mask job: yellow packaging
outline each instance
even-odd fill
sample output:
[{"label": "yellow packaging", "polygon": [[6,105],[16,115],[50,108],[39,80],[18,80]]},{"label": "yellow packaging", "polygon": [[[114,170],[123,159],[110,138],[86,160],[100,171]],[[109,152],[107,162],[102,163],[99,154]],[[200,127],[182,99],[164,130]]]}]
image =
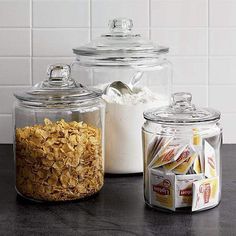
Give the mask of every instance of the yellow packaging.
[{"label": "yellow packaging", "polygon": [[212,177],[214,178],[210,178],[197,181],[193,182],[193,196],[192,207],[192,211],[195,211],[203,209],[210,207],[216,206],[219,202],[219,177]]},{"label": "yellow packaging", "polygon": [[196,174],[200,174],[202,171],[201,170],[201,166],[199,156],[197,156],[194,161],[193,168],[193,169]]},{"label": "yellow packaging", "polygon": [[177,161],[174,161],[163,166],[165,170],[170,171],[174,169],[179,165],[185,161],[189,156],[190,153],[189,146],[186,146],[182,153],[179,156],[176,160]]},{"label": "yellow packaging", "polygon": [[203,174],[191,174],[187,175],[176,175],[175,178],[175,192],[176,190],[175,197],[175,206],[176,208],[192,206],[192,183],[195,181],[200,180],[204,178]]},{"label": "yellow packaging", "polygon": [[197,129],[194,129],[193,141],[193,145],[199,145],[201,141],[201,137],[200,136],[197,132]]},{"label": "yellow packaging", "polygon": [[186,146],[179,145],[181,144],[170,143],[168,146],[160,151],[155,158],[150,164],[152,168],[156,168],[172,162],[176,160],[183,151],[185,147]]},{"label": "yellow packaging", "polygon": [[149,143],[148,148],[148,160],[149,160],[148,162],[150,163],[161,149],[163,149],[170,141],[171,140],[161,137],[159,138],[155,136],[151,142]]},{"label": "yellow packaging", "polygon": [[150,142],[148,145],[147,152],[147,160],[148,164],[150,163],[153,158],[154,153],[155,149],[155,147],[160,141],[157,136],[154,136],[154,137]]},{"label": "yellow packaging", "polygon": [[197,128],[194,128],[193,131],[194,132],[193,136],[193,140],[192,140],[194,148],[198,154],[198,158],[195,159],[194,164],[194,170],[196,174],[204,172],[205,161],[202,152],[203,148],[202,145],[202,139],[199,133]]},{"label": "yellow packaging", "polygon": [[209,178],[217,176],[216,165],[216,155],[215,150],[205,139],[204,144],[204,149],[205,165],[205,175],[208,179]]},{"label": "yellow packaging", "polygon": [[197,156],[197,154],[191,146],[190,147],[190,152],[188,158],[185,160],[179,165],[174,169],[173,170],[174,173],[179,174],[185,174],[187,173],[189,169],[192,165]]},{"label": "yellow packaging", "polygon": [[175,211],[175,175],[172,173],[166,173],[163,171],[156,169],[149,169],[149,176],[150,180],[149,183],[149,187],[150,195],[149,193],[150,199],[150,204],[156,206],[164,208]]}]

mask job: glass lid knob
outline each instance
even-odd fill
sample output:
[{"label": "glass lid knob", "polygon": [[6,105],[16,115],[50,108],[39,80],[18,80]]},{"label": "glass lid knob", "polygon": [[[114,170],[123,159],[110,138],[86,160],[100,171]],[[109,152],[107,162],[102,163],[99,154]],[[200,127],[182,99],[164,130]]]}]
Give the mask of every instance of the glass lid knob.
[{"label": "glass lid knob", "polygon": [[112,20],[110,20],[109,25],[110,31],[114,33],[126,33],[131,31],[133,27],[133,21],[131,19],[123,18],[116,18]]},{"label": "glass lid knob", "polygon": [[53,65],[50,65],[47,72],[48,78],[44,83],[45,86],[49,86],[51,87],[56,86],[54,87],[61,86],[68,86],[70,81],[71,69],[69,65],[65,64],[57,64]]},{"label": "glass lid knob", "polygon": [[191,93],[183,92],[180,92],[172,94],[171,99],[172,100],[171,107],[176,110],[195,110],[195,106],[191,103],[192,101],[192,95]]}]

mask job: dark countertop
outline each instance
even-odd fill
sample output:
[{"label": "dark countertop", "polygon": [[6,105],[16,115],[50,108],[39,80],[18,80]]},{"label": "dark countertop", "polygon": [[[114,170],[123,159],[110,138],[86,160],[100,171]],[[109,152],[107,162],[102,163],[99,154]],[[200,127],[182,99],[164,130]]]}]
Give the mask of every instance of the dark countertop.
[{"label": "dark countertop", "polygon": [[207,211],[193,214],[174,214],[159,212],[148,207],[144,204],[143,197],[143,189],[142,176],[116,177],[106,177],[104,187],[100,193],[92,198],[86,200],[74,202],[46,204],[47,203],[36,203],[22,199],[16,193],[14,188],[13,167],[13,154],[11,145],[0,145],[0,235],[105,235],[193,235],[236,235],[236,145],[223,145],[222,150],[223,174],[223,195],[221,203],[218,207]]}]

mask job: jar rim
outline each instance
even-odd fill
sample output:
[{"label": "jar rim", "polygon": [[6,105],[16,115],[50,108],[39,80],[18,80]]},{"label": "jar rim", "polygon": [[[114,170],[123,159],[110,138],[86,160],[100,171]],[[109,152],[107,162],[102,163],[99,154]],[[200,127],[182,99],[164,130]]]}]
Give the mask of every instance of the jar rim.
[{"label": "jar rim", "polygon": [[215,109],[207,108],[195,107],[195,105],[191,103],[192,99],[191,93],[179,92],[172,94],[172,103],[168,106],[163,107],[159,108],[155,108],[144,112],[143,114],[145,119],[158,123],[163,124],[191,124],[209,122],[216,122],[220,119],[221,113]]},{"label": "jar rim", "polygon": [[74,80],[71,76],[71,69],[69,65],[63,64],[56,64],[48,67],[48,78],[39,83],[38,83],[28,90],[15,93],[14,92],[14,96],[19,100],[27,102],[43,103],[52,105],[56,103],[66,103],[73,102],[71,103],[93,100],[102,96],[102,91],[98,89],[92,88],[87,87],[81,84]]},{"label": "jar rim", "polygon": [[150,40],[144,38],[139,34],[137,34],[132,31],[133,23],[131,19],[123,18],[116,18],[109,21],[109,32],[101,35],[87,44],[73,49],[73,53],[82,61],[86,59],[88,64],[92,64],[105,65],[110,63],[123,66],[124,65],[135,64],[144,65],[150,61],[148,60],[153,60],[161,55],[169,52],[169,48],[155,43]]}]

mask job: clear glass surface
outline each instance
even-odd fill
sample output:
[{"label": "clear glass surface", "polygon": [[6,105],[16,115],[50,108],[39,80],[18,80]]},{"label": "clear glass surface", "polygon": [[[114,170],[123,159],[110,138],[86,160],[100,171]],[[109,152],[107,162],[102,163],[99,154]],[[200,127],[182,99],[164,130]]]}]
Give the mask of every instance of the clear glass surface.
[{"label": "clear glass surface", "polygon": [[[162,210],[172,212],[196,212],[212,208],[219,204],[221,197],[222,178],[220,149],[222,141],[222,128],[218,122],[208,122],[204,123],[179,125],[177,124],[161,124],[147,120],[144,124],[142,129],[143,151],[144,173],[144,196],[145,202],[150,206]],[[187,155],[183,155],[184,153],[189,147],[191,151]],[[169,157],[167,154],[169,150]]]},{"label": "clear glass surface", "polygon": [[[88,90],[84,87],[75,88],[76,92],[71,94],[67,92],[70,83],[65,78],[62,71],[53,71],[50,75],[45,87],[37,86],[30,90],[20,95],[16,95],[17,99],[14,106],[14,138],[15,173],[16,191],[24,197],[34,200],[41,201],[60,201],[75,200],[90,196],[96,193],[102,188],[104,180],[104,134],[105,104],[100,95],[92,90]],[[42,99],[44,93],[48,94]],[[51,69],[58,69],[56,66]],[[67,78],[67,71],[65,74]]]},{"label": "clear glass surface", "polygon": [[[106,87],[113,82],[120,81],[129,86],[133,92],[133,96],[126,97],[122,99],[102,95],[106,103],[106,136],[105,134],[106,143],[110,144],[106,146],[105,163],[105,173],[120,174],[138,173],[143,171],[142,160],[142,143],[140,131],[144,121],[143,116],[143,112],[148,109],[168,105],[171,91],[172,81],[172,64],[165,58],[168,48],[160,46],[153,42],[144,38],[132,30],[133,24],[130,19],[113,19],[109,25],[110,29],[109,32],[94,40],[87,45],[73,49],[77,59],[72,63],[72,76],[83,84],[97,88],[105,91]],[[137,76],[141,77],[133,83]]]},{"label": "clear glass surface", "polygon": [[132,29],[133,28],[133,24],[132,20],[124,18],[118,18],[110,21],[109,24],[109,32],[100,36],[86,45],[78,47],[73,49],[73,52],[77,55],[77,59],[84,65],[112,65],[131,65],[135,66],[148,65],[155,64],[156,60],[160,54],[168,53],[169,49],[168,48],[156,44],[151,41],[144,38],[139,34],[135,34]]},{"label": "clear glass surface", "polygon": [[150,120],[156,122],[163,123],[168,124],[166,123],[173,124],[184,124],[204,122],[212,121],[216,121],[220,119],[220,112],[216,110],[210,108],[206,108],[196,107],[192,102],[192,97],[191,93],[183,92],[172,93],[171,100],[172,100],[170,105],[168,106],[159,108],[155,108],[151,110],[145,111],[144,114],[145,119]]}]

